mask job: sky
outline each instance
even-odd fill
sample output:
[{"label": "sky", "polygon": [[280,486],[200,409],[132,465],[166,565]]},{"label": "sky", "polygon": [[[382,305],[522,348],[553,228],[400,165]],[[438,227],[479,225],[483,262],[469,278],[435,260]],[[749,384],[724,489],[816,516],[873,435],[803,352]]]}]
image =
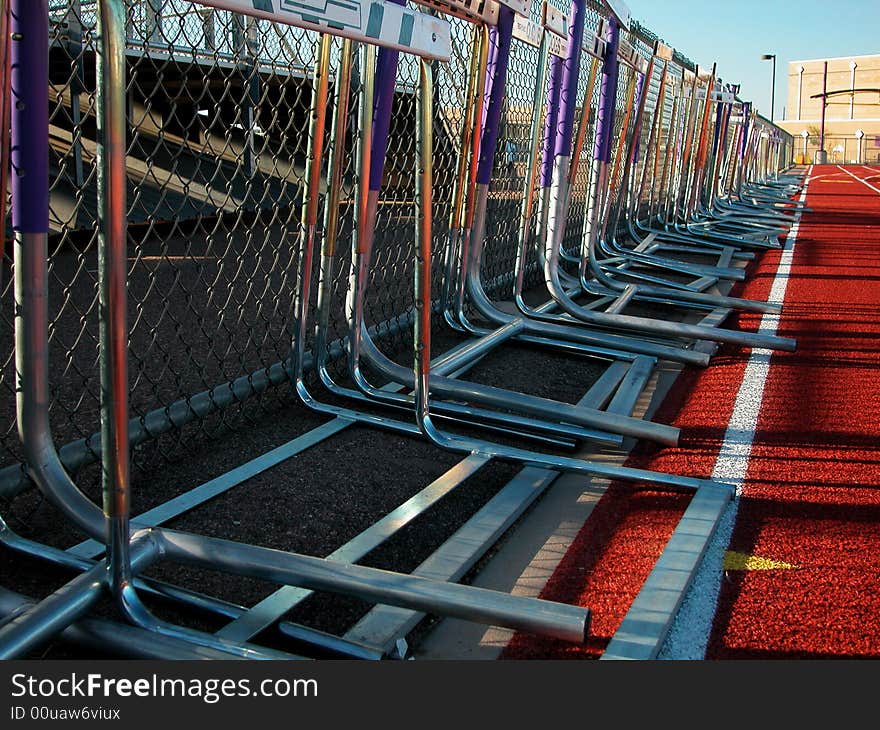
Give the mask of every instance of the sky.
[{"label": "sky", "polygon": [[633,18],[656,34],[662,40],[708,71],[717,62],[717,73],[724,82],[741,84],[740,98],[753,102],[761,114],[770,119],[773,62],[761,60],[763,54],[776,54],[776,74],[774,120],[782,120],[785,103],[788,66],[789,62],[809,59],[880,53],[880,0],[708,0],[625,0]]}]

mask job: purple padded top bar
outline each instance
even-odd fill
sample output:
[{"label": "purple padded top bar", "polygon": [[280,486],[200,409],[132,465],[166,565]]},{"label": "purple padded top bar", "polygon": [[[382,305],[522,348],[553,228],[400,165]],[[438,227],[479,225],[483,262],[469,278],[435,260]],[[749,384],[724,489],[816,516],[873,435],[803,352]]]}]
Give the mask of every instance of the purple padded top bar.
[{"label": "purple padded top bar", "polygon": [[[399,55],[399,51],[381,47],[378,52],[374,90],[374,102],[372,140],[369,179],[369,190],[378,191],[381,187],[388,141]],[[404,5],[406,0],[389,0],[399,5]]]},{"label": "purple padded top bar", "polygon": [[[720,134],[724,119],[726,105],[719,102],[716,109],[716,120],[713,138],[713,144],[712,149],[713,155],[717,153],[720,139]],[[725,84],[724,91],[729,90],[729,86]]]},{"label": "purple padded top bar", "polygon": [[490,63],[494,56],[494,71],[489,102],[487,107],[477,174],[477,184],[488,185],[490,181],[495,151],[498,137],[500,117],[504,99],[514,17],[514,11],[502,4],[499,9],[499,16],[495,41],[490,50]]},{"label": "purple padded top bar", "polygon": [[611,159],[611,151],[618,82],[618,56],[619,28],[616,21],[612,18],[608,21],[609,31],[605,55],[603,62],[603,71],[601,83],[595,147],[594,148],[594,160],[601,162],[610,163]]},{"label": "purple padded top bar", "polygon": [[749,131],[751,107],[751,102],[746,102],[742,104],[743,122],[743,130],[740,142],[740,148],[739,153],[742,158],[745,154]]},{"label": "purple padded top bar", "polygon": [[[637,110],[641,108],[642,94],[646,92],[646,75],[638,71],[637,76],[634,100],[634,108]],[[633,164],[637,163],[640,149],[642,118],[637,118],[634,123],[635,128],[634,133],[633,153],[631,160]]]},{"label": "purple padded top bar", "polygon": [[48,81],[48,0],[12,0],[11,45],[12,74],[11,79],[12,108],[11,121],[12,209],[13,230],[24,233],[48,233],[49,204],[48,107],[46,88]]},{"label": "purple padded top bar", "polygon": [[558,121],[559,101],[559,95],[561,88],[564,68],[563,59],[553,54],[551,60],[550,75],[548,87],[547,102],[547,110],[543,141],[540,185],[545,188],[551,186],[553,168],[556,133]]},{"label": "purple padded top bar", "polygon": [[559,99],[558,124],[554,152],[556,156],[570,157],[571,149],[575,108],[577,101],[577,92],[582,52],[582,43],[586,12],[586,0],[572,0],[568,32],[567,55],[564,61],[563,79]]},{"label": "purple padded top bar", "polygon": [[497,50],[497,28],[491,25],[488,29],[488,37],[489,49],[487,55],[486,74],[484,82],[484,87],[483,100],[479,125],[479,132],[481,140],[485,130],[488,108],[490,104],[492,90],[496,72]]}]

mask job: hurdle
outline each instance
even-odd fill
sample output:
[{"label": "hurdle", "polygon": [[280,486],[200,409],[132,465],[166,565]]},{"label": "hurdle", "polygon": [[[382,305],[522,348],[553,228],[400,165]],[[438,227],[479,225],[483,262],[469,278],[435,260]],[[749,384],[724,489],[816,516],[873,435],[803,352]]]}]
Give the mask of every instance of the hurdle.
[{"label": "hurdle", "polygon": [[[621,193],[611,210],[610,219],[613,223],[602,228],[612,245],[607,254],[623,259],[623,263],[588,268],[595,278],[589,281],[582,270],[581,284],[584,290],[599,295],[626,291],[636,300],[662,302],[684,306],[709,309],[720,307],[760,312],[779,311],[778,305],[707,293],[703,291],[725,276],[725,269],[675,267],[668,257],[657,257],[656,252],[666,250],[691,254],[700,253],[716,258],[718,264],[730,261],[735,253],[730,247],[689,245],[673,246],[662,241],[656,231],[649,233],[650,238],[636,228],[639,217],[639,202],[646,188],[650,161],[656,178],[658,154],[658,131],[670,63],[673,58],[673,50],[656,41],[644,77],[650,80],[656,61],[663,63],[658,83],[657,100],[646,147],[653,155],[653,160],[646,159],[640,180],[632,173],[638,153],[642,122],[647,113],[647,92],[642,93],[635,123],[630,136],[622,174]],[[693,282],[668,281],[629,270],[634,263],[651,265],[702,274]],[[616,233],[622,226],[633,242],[619,240]],[[726,98],[719,98],[717,117],[724,115]],[[617,282],[613,272],[624,273],[631,282]],[[627,197],[622,191],[625,187],[632,189]],[[716,128],[715,143],[722,132]]]},{"label": "hurdle", "polygon": [[[758,207],[756,197],[749,203],[740,200],[735,203],[721,202],[698,211],[692,220],[677,222],[678,230],[687,233],[708,232],[716,241],[721,235],[732,241],[738,236],[748,236],[751,231],[759,241],[762,236],[768,240],[786,231],[798,206],[790,198],[796,193],[796,189],[789,189],[789,204],[785,205],[784,195],[775,199],[765,198],[763,207]],[[757,118],[750,104],[745,103],[743,107],[740,136],[739,158],[735,173],[740,181],[738,189],[738,197],[742,198],[744,191],[742,180],[745,173],[752,179],[760,175],[759,160],[766,159],[759,151],[762,135],[766,133],[757,122]],[[773,208],[772,203],[783,204],[782,208]]]},{"label": "hurdle", "polygon": [[[344,394],[376,401],[411,404],[412,396],[391,393],[369,384],[359,366],[361,354],[375,370],[392,381],[409,388],[413,382],[412,372],[383,355],[372,340],[363,323],[363,302],[366,290],[373,235],[372,228],[382,175],[387,119],[390,113],[388,92],[376,100],[374,117],[377,129],[369,129],[362,116],[362,124],[368,132],[361,135],[366,140],[370,140],[368,164],[364,149],[361,153],[362,164],[369,167],[369,189],[362,192],[358,211],[361,215],[356,238],[353,242],[346,309],[349,314],[349,373],[362,395],[353,394],[350,390]],[[470,383],[464,384],[446,376],[451,370],[518,334],[524,328],[521,323],[512,322],[476,340],[451,358],[445,358],[434,364],[432,372],[432,392],[441,397],[462,399],[546,418],[557,418],[574,424],[632,436],[655,439],[665,442],[676,436],[668,427],[614,414],[552,402],[497,388]],[[498,37],[509,43],[514,11],[503,5],[498,11],[499,22]],[[500,56],[492,86],[494,93],[490,98],[499,104],[503,94],[504,57]],[[392,78],[396,58],[380,54],[379,79]],[[478,178],[491,168],[491,155],[482,151]],[[480,203],[474,209],[474,220],[479,220]],[[369,98],[362,102],[363,109],[374,105]],[[495,416],[496,420],[506,421],[506,416]],[[494,150],[494,140],[488,147]],[[476,223],[472,235],[478,230]]]},{"label": "hurdle", "polygon": [[[639,332],[643,334],[665,337],[686,337],[777,349],[794,349],[795,343],[790,339],[767,336],[622,314],[593,311],[577,304],[566,291],[559,275],[559,250],[567,206],[567,194],[564,188],[567,182],[574,106],[574,96],[579,69],[583,24],[576,21],[576,16],[570,26],[569,54],[562,85],[558,93],[560,120],[555,146],[554,194],[555,206],[550,218],[545,255],[545,282],[551,295],[564,313],[583,323],[605,328]],[[596,201],[604,195],[604,204],[594,203],[587,225],[587,254],[595,272],[599,265],[596,248],[610,217],[613,185],[609,168],[612,126],[614,118],[613,105],[606,100],[615,98],[617,85],[617,24],[612,18],[609,23],[610,32],[598,119],[597,141],[590,201]],[[584,11],[584,6],[573,2],[581,15]],[[628,109],[632,104],[633,87],[629,97]]]},{"label": "hurdle", "polygon": [[[49,432],[45,400],[48,359],[46,328],[46,193],[44,175],[19,176],[15,189],[16,261],[16,292],[19,305],[16,350],[22,381],[19,416],[33,480],[62,513],[94,538],[107,542],[107,557],[44,600],[21,611],[0,628],[0,657],[15,658],[76,622],[107,590],[112,594],[125,620],[176,642],[252,659],[295,657],[242,642],[230,641],[163,621],[151,614],[140,600],[133,579],[136,574],[160,559],[275,581],[352,594],[389,603],[541,631],[577,641],[583,640],[589,619],[588,610],[416,578],[223,540],[157,528],[130,532],[128,438],[125,289],[125,228],[122,144],[125,126],[123,85],[120,81],[125,12],[121,2],[106,0],[100,6],[101,54],[99,104],[105,143],[100,148],[104,180],[101,273],[101,349],[104,512],[80,492],[60,464]],[[25,103],[16,105],[13,120],[18,169],[45,170],[46,100],[27,86],[27,73],[37,75],[46,70],[45,60],[47,4],[43,1],[12,3],[13,32],[16,36],[13,90]],[[417,43],[408,51],[439,59],[448,37],[448,27],[441,19],[412,17],[414,24],[425,23],[431,32],[412,34]],[[366,38],[349,27],[351,37],[381,45],[386,40],[373,34]],[[217,2],[218,6],[254,11],[248,4]],[[388,15],[399,22],[409,11],[401,9]],[[428,69],[421,91],[431,91]],[[398,35],[387,42],[394,48],[401,46]],[[284,15],[285,22],[296,24],[300,20]]]},{"label": "hurdle", "polygon": [[[714,72],[704,76],[705,87],[698,86],[701,75],[698,68],[690,77],[690,84],[683,84],[681,97],[687,100],[687,106],[678,98],[673,99],[666,150],[672,147],[675,162],[670,165],[670,155],[666,154],[662,174],[657,178],[661,139],[655,123],[651,128],[648,147],[653,157],[653,178],[646,208],[648,219],[660,218],[657,191],[669,188],[673,191],[663,208],[665,217],[690,221],[680,235],[672,234],[668,225],[658,229],[643,223],[639,217],[637,197],[631,196],[627,225],[630,235],[642,246],[650,245],[647,250],[656,251],[662,249],[691,254],[701,252],[716,256],[720,250],[727,261],[736,253],[726,249],[752,245],[764,246],[742,234],[743,226],[730,228],[740,235],[712,234],[711,241],[707,229],[697,232],[698,220],[709,217],[707,200],[714,200],[718,176],[725,163],[722,139],[726,137],[727,126],[735,99],[730,88],[714,89]],[[728,300],[718,304],[756,311],[769,311],[767,304]],[[708,304],[713,300],[704,295],[686,293],[683,298],[694,303],[701,301]],[[713,104],[717,106],[711,145],[709,141],[710,108]],[[666,88],[665,65],[658,93],[658,110]],[[703,289],[718,278],[702,277],[696,280]],[[644,191],[648,167],[646,163],[638,190]],[[722,226],[720,215],[707,222],[707,226]],[[605,251],[610,255],[622,253],[618,245]],[[703,100],[703,107],[698,116],[698,100]],[[688,288],[678,283],[669,285],[681,289]],[[631,140],[631,150],[637,141],[634,136]],[[683,119],[681,109],[686,109]]]},{"label": "hurdle", "polygon": [[[698,95],[697,80],[698,76],[696,72],[689,77],[683,76],[681,85],[676,85],[666,146],[673,149],[673,165],[667,153],[658,187],[662,190],[669,189],[676,191],[664,204],[654,200],[652,192],[645,221],[637,219],[634,224],[641,234],[654,236],[660,247],[681,246],[720,249],[733,246],[738,249],[763,249],[779,246],[775,236],[782,230],[755,229],[750,231],[742,226],[731,226],[724,230],[719,216],[713,217],[709,208],[720,205],[714,200],[707,208],[705,202],[694,214],[694,219],[690,220],[679,211],[674,201],[679,200],[686,170],[684,159],[692,159],[688,152]],[[728,141],[724,154],[730,177],[736,177],[743,169],[743,160],[750,147],[741,142],[748,134],[748,123],[745,119],[746,111],[734,125],[734,134]],[[737,102],[734,92],[727,90],[713,96],[721,106],[729,106],[729,113],[721,118],[729,128],[733,107],[738,105],[747,111],[750,107],[749,102]],[[659,156],[661,140],[658,136],[654,151],[655,156]],[[708,101],[709,96],[704,92],[702,96]],[[700,215],[704,224],[700,226]]]},{"label": "hurdle", "polygon": [[[509,392],[482,391],[485,407],[461,406],[468,386],[454,381],[507,335],[507,331],[431,360],[430,326],[438,308],[431,294],[432,186],[432,64],[446,62],[437,47],[419,54],[404,37],[429,39],[425,26],[442,46],[449,32],[442,19],[373,1],[366,16],[387,18],[381,24],[352,26],[335,15],[319,22],[266,10],[249,16],[315,30],[321,36],[314,68],[304,198],[298,241],[301,257],[289,367],[284,368],[305,401],[313,397],[304,373],[312,367],[333,395],[355,399],[365,411],[311,401],[317,411],[337,417],[328,431],[356,422],[425,437],[442,448],[466,454],[467,473],[489,458],[688,490],[705,488],[727,494],[725,484],[636,470],[605,469],[591,463],[460,437],[436,427],[441,420],[564,447],[581,439],[619,445],[621,433],[673,443],[676,431],[635,419],[617,419],[583,409],[571,412],[599,419],[574,425],[572,414],[529,399],[523,403],[536,417],[502,413],[511,403]],[[143,569],[164,560],[282,583],[285,597],[322,589],[419,610],[581,640],[589,623],[589,609],[510,601],[508,597],[351,566],[368,540],[341,551],[334,562],[150,526],[129,518],[128,456],[132,440],[123,365],[125,349],[125,228],[119,154],[125,148],[120,99],[122,3],[101,2],[100,118],[106,141],[99,150],[102,167],[101,296],[102,443],[98,451],[104,461],[105,514],[80,493],[55,451],[47,416],[45,306],[40,293],[46,290],[46,248],[40,221],[17,233],[17,353],[22,384],[20,407],[30,476],[66,517],[108,550],[107,557],[96,562],[20,540],[0,523],[0,540],[12,548],[82,572],[81,576],[41,603],[0,591],[0,613],[12,615],[0,634],[3,656],[16,658],[56,634],[87,643],[108,640],[118,626],[118,648],[131,655],[155,658],[301,659],[251,643],[258,611],[143,578]],[[415,255],[415,373],[395,370],[392,384],[378,388],[363,378],[352,389],[332,381],[328,363],[345,347],[350,371],[359,374],[361,362],[382,364],[381,353],[357,307],[357,293],[365,291],[370,258],[357,249],[370,222],[371,161],[381,161],[378,106],[390,107],[390,95],[380,90],[384,59],[399,52],[419,57],[417,248]],[[340,229],[338,214],[344,189],[345,131],[354,54],[359,54],[358,221],[349,273],[349,337],[342,346],[330,341],[330,288]],[[635,363],[638,358],[622,348],[639,348],[683,362],[705,364],[705,356],[682,347],[592,332],[572,320],[554,333],[556,347]],[[230,620],[229,628],[211,636],[160,621],[145,608],[140,594],[162,595]],[[382,659],[381,652],[282,621],[280,631],[350,657]],[[516,8],[487,5],[452,8],[434,2],[433,9],[468,20],[482,36],[493,17],[506,16],[525,29]],[[331,77],[328,60],[330,35],[344,38],[335,83],[330,152],[324,148]],[[109,591],[114,596],[124,621],[108,624],[84,618],[92,604]],[[309,290],[301,281],[319,248],[318,307],[311,313]],[[549,344],[553,330],[533,324],[521,326],[522,341]],[[19,0],[15,15],[27,41],[46,21],[22,14]],[[503,98],[501,91],[489,95],[487,130],[478,130],[479,143],[491,141],[491,118]],[[769,171],[770,154],[759,139],[754,166],[743,178]],[[495,30],[493,82],[502,78],[497,65],[507,30]],[[248,3],[220,0],[203,5],[245,13],[252,9]],[[395,410],[395,418],[365,413],[367,408]],[[14,201],[40,200],[41,190],[27,188],[37,196],[14,195]],[[549,195],[538,217],[551,216]],[[33,170],[43,163],[35,156],[24,162]],[[586,113],[575,137],[587,135]],[[492,161],[494,141],[480,152]],[[321,163],[329,159],[326,187]],[[322,225],[319,199],[326,189]],[[309,331],[308,318],[314,313],[315,331]],[[484,45],[488,65],[491,44]],[[476,164],[466,174],[481,173]],[[24,125],[19,114],[16,135]]]},{"label": "hurdle", "polygon": [[[468,211],[470,226],[460,234],[454,227],[449,239],[453,245],[460,239],[460,265],[456,303],[451,314],[447,314],[446,319],[451,325],[478,336],[487,336],[496,331],[478,327],[464,317],[463,306],[465,294],[469,304],[480,317],[500,329],[516,329],[516,340],[573,350],[572,343],[598,347],[694,364],[708,362],[701,354],[684,347],[656,342],[581,326],[573,319],[562,321],[556,319],[555,315],[534,317],[529,314],[518,316],[497,307],[488,296],[480,271],[485,241],[486,215],[492,160],[497,139],[497,129],[484,122],[482,135],[473,133],[475,154],[471,155],[469,203]],[[506,63],[502,62],[495,70],[495,78],[485,81],[489,99],[489,107],[501,104],[506,73]],[[550,73],[551,81],[561,73],[559,56],[553,54]],[[498,34],[506,49],[512,37],[512,22],[501,38],[501,25]],[[552,126],[554,107],[549,103],[545,130]],[[536,216],[538,228],[546,215],[540,211]],[[553,143],[552,137],[545,136],[545,146]],[[471,97],[478,98],[479,90],[471,92]],[[531,160],[535,159],[535,146],[533,142]],[[479,82],[482,74],[471,75]],[[528,235],[526,230],[519,235]]]}]

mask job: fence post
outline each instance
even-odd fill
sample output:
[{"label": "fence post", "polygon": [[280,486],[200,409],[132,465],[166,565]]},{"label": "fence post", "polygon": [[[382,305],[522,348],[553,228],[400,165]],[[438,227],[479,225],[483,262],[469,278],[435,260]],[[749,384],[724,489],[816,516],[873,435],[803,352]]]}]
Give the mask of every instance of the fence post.
[{"label": "fence post", "polygon": [[242,75],[242,80],[245,93],[240,115],[240,123],[243,127],[245,138],[243,162],[245,173],[249,177],[254,175],[257,167],[257,157],[255,147],[256,106],[258,102],[260,89],[259,71],[257,59],[259,44],[256,21],[236,13],[233,17],[233,50],[239,60],[238,66]]},{"label": "fence post", "polygon": [[146,37],[149,43],[162,43],[162,11],[165,0],[147,0]]},{"label": "fence post", "polygon": [[216,29],[215,25],[216,19],[216,11],[212,8],[200,8],[199,10],[204,38],[205,51],[215,51],[217,47],[216,40]]},{"label": "fence post", "polygon": [[81,112],[80,95],[85,89],[84,80],[81,9],[81,0],[71,0],[65,20],[67,27],[67,40],[65,45],[73,66],[73,73],[70,80],[70,106],[72,129],[72,147],[74,183],[77,189],[81,189],[84,183],[84,176],[81,131],[81,125],[82,117]]}]

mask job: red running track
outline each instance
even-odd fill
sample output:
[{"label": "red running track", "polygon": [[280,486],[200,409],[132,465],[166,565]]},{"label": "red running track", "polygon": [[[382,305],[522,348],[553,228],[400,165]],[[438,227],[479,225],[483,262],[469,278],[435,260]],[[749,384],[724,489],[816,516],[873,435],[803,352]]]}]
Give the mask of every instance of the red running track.
[{"label": "red running track", "polygon": [[[772,355],[728,555],[752,556],[727,563],[705,658],[880,658],[880,439],[880,178],[874,168],[813,167],[806,201],[812,210],[802,216],[777,334],[798,339],[798,351]],[[632,603],[687,506],[687,498],[615,482],[608,488],[540,596],[592,608],[591,637],[583,647],[517,633],[501,658],[598,659]],[[705,477],[712,473],[751,351],[724,347],[705,370],[684,372],[654,418],[682,428],[681,445],[672,449],[640,444],[627,463],[647,468]],[[753,264],[737,295],[765,301],[779,265],[780,251],[770,251]],[[755,330],[759,316],[740,314],[738,327]]]}]

